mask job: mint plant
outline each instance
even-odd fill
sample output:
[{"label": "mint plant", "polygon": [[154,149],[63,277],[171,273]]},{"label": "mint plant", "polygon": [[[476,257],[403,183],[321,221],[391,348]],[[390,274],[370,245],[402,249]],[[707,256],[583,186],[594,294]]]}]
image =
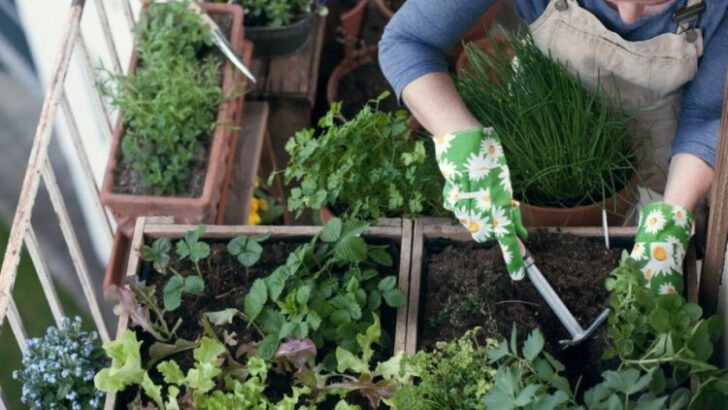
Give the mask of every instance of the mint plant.
[{"label": "mint plant", "polygon": [[288,25],[307,17],[314,12],[325,13],[326,11],[324,5],[327,0],[241,0],[240,2],[245,9],[245,26],[269,27],[273,28]]},{"label": "mint plant", "polygon": [[[330,342],[357,354],[360,347],[356,340],[356,335],[366,331],[383,304],[395,308],[404,303],[404,295],[397,289],[395,276],[382,276],[378,269],[392,267],[392,259],[381,246],[368,245],[360,235],[369,225],[358,221],[343,222],[337,218],[333,218],[312,241],[299,247],[290,254],[285,264],[277,268],[268,276],[254,281],[244,303],[244,312],[248,319],[255,322],[267,336],[258,345],[258,354],[265,359],[272,358],[280,342],[289,339],[312,339],[319,348],[326,342]],[[327,360],[330,366],[336,360],[332,352]]]},{"label": "mint plant", "polygon": [[144,189],[159,195],[180,195],[189,192],[192,164],[204,153],[215,125],[218,108],[225,98],[219,85],[219,74],[222,68],[221,59],[211,53],[212,39],[207,26],[202,24],[198,15],[188,12],[188,2],[150,3],[135,28],[135,42],[140,63],[134,74],[122,75],[107,73],[107,79],[100,84],[100,89],[122,113],[125,129],[121,145],[121,162],[129,164],[138,175]]},{"label": "mint plant", "polygon": [[104,365],[104,356],[97,333],[81,331],[81,320],[78,316],[73,319],[63,317],[58,327],[50,326],[43,337],[29,339],[26,345],[28,350],[23,353],[23,368],[13,372],[13,378],[22,382],[22,392],[21,401],[31,409],[65,409],[94,410],[102,407],[103,395],[88,384]]},{"label": "mint plant", "polygon": [[298,132],[284,146],[291,157],[283,173],[286,185],[295,182],[299,185],[292,188],[287,208],[298,217],[306,209],[319,209],[323,206],[344,208],[344,216],[367,220],[374,220],[386,216],[412,216],[425,215],[434,216],[444,213],[441,206],[443,181],[434,158],[434,148],[430,142],[414,137],[409,127],[409,115],[403,110],[393,113],[378,111],[378,104],[389,94],[385,92],[366,106],[353,118],[347,121],[341,114],[341,103],[334,103],[327,114],[319,120],[320,135],[313,129],[305,129]]}]

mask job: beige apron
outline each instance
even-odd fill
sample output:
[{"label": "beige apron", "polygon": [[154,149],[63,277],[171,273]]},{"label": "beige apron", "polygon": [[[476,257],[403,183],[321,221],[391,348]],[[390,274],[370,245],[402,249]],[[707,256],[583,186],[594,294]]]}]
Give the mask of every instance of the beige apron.
[{"label": "beige apron", "polygon": [[[551,0],[544,13],[529,27],[540,50],[567,64],[570,71],[578,75],[585,86],[592,90],[599,84],[609,95],[619,95],[626,109],[640,109],[637,124],[640,136],[638,166],[639,184],[660,193],[664,192],[671,144],[675,134],[683,86],[695,77],[698,67],[698,60],[703,52],[703,39],[699,30],[681,25],[680,34],[666,33],[645,41],[631,42],[610,31],[592,14],[580,6],[576,0]],[[693,5],[700,0],[690,0],[687,5]]]}]

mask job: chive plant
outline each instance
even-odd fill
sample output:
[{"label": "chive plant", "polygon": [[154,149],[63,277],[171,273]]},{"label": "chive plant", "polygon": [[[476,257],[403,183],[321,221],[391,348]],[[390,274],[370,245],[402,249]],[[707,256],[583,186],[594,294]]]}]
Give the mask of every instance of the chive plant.
[{"label": "chive plant", "polygon": [[613,195],[626,185],[634,171],[635,148],[630,135],[635,115],[622,109],[619,100],[607,97],[598,85],[595,92],[586,91],[579,79],[571,76],[567,66],[542,53],[536,46],[529,33],[519,33],[506,41],[516,57],[512,62],[504,46],[494,42],[495,52],[490,54],[471,45],[465,45],[470,65],[456,80],[457,87],[467,106],[483,124],[494,127],[500,136],[509,165],[515,197],[531,205],[566,207],[598,202]]}]

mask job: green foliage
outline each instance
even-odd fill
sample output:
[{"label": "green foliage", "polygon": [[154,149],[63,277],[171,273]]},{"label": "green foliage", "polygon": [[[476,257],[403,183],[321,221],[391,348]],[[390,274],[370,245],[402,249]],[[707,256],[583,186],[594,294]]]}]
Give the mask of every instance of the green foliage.
[{"label": "green foliage", "polygon": [[[140,63],[135,73],[128,75],[108,74],[109,78],[99,88],[124,115],[125,132],[121,144],[121,160],[138,172],[143,186],[159,195],[171,195],[188,193],[192,164],[202,153],[214,128],[218,109],[223,100],[219,79],[222,61],[211,53],[204,53],[213,45],[209,29],[201,23],[198,15],[187,10],[188,2],[151,3],[135,28],[135,42]],[[197,56],[206,54],[200,61]]]},{"label": "green foliage", "polygon": [[[451,323],[460,323],[471,317],[480,315],[481,305],[486,301],[492,300],[491,298],[494,287],[491,283],[482,283],[476,291],[454,297],[449,296],[447,300],[440,306],[438,310],[431,315],[427,317],[428,327],[432,328],[436,328],[440,326],[447,326]],[[496,278],[495,274],[492,273],[492,278]],[[486,271],[491,271],[487,267]]]},{"label": "green foliage", "polygon": [[626,184],[633,172],[635,153],[629,132],[634,116],[624,112],[617,101],[610,101],[599,88],[593,93],[586,92],[578,79],[573,78],[566,66],[543,54],[536,46],[529,33],[524,32],[509,39],[507,43],[517,58],[513,63],[503,46],[495,45],[496,51],[493,55],[469,45],[466,50],[471,66],[456,82],[459,91],[468,107],[483,124],[494,127],[500,136],[511,171],[511,178],[515,197],[531,204],[549,206],[568,206],[597,202],[615,193]]},{"label": "green foliage", "polygon": [[242,0],[242,4],[246,11],[245,18],[245,26],[275,27],[279,27],[291,24],[306,17],[312,12],[317,11],[325,1],[319,0]]},{"label": "green foliage", "polygon": [[23,355],[23,369],[13,371],[13,378],[20,381],[23,385],[21,401],[34,410],[55,408],[66,409],[94,410],[101,407],[103,398],[102,393],[94,389],[89,383],[104,364],[104,356],[97,333],[81,331],[81,320],[78,316],[74,320],[64,317],[61,321],[59,327],[51,326],[43,337],[29,339],[26,344],[27,350]]},{"label": "green foliage", "polygon": [[329,112],[319,120],[320,135],[313,129],[300,130],[286,144],[285,149],[291,156],[284,173],[284,180],[287,185],[296,180],[299,186],[292,188],[287,208],[298,216],[307,208],[319,209],[324,205],[347,207],[345,216],[368,220],[373,220],[385,216],[409,216],[441,214],[443,180],[435,162],[432,144],[412,137],[408,124],[409,116],[404,110],[392,113],[378,111],[377,106],[388,94],[384,93],[361,110],[356,117],[348,121],[340,115],[341,103],[332,104]]},{"label": "green foliage", "polygon": [[611,293],[610,302],[613,312],[610,317],[608,333],[611,343],[610,349],[605,353],[607,357],[619,356],[622,368],[635,369],[651,376],[650,387],[655,394],[673,394],[692,375],[697,376],[699,387],[695,396],[690,399],[689,409],[698,409],[713,406],[718,409],[728,396],[728,375],[708,362],[714,351],[714,345],[722,332],[722,321],[716,316],[704,319],[702,309],[695,304],[687,303],[681,295],[667,295],[655,297],[650,290],[644,288],[645,280],[638,266],[625,252],[619,267],[612,272],[605,285]]},{"label": "green foliage", "polygon": [[181,303],[183,293],[198,296],[204,292],[204,281],[198,276],[191,275],[191,276],[184,277],[178,274],[176,274],[170,278],[163,289],[163,296],[164,306],[166,311],[173,311],[179,307]]},{"label": "green foliage", "polygon": [[560,373],[564,371],[564,366],[549,354],[543,351],[544,340],[542,335],[538,329],[534,330],[526,340],[522,349],[522,355],[518,354],[516,343],[516,330],[514,325],[510,343],[503,341],[494,349],[489,352],[489,363],[497,369],[492,386],[484,397],[483,402],[487,408],[498,409],[514,409],[518,408],[533,409],[560,409],[576,407],[575,396],[567,379]]},{"label": "green foliage", "polygon": [[269,238],[271,234],[262,234],[264,235],[240,236],[235,238],[228,243],[227,249],[230,254],[237,257],[238,261],[247,268],[253,266],[259,259],[262,253],[263,247],[259,244]]},{"label": "green foliage", "polygon": [[[311,338],[319,348],[326,342],[331,342],[354,353],[359,353],[360,345],[357,341],[357,334],[365,332],[373,322],[382,305],[397,307],[404,303],[404,295],[398,290],[395,276],[382,276],[377,269],[392,266],[392,258],[383,256],[384,247],[369,245],[359,236],[369,225],[356,221],[343,222],[335,218],[324,227],[321,233],[310,242],[299,247],[288,256],[286,263],[273,271],[269,276],[255,281],[245,299],[244,312],[248,319],[255,322],[267,336],[258,345],[258,354],[265,359],[271,358],[281,340]],[[333,356],[327,360],[332,365]]]},{"label": "green foliage", "polygon": [[171,249],[170,241],[166,238],[158,238],[151,246],[147,245],[144,245],[142,254],[145,261],[153,263],[153,267],[158,273],[167,274],[167,268],[171,260],[169,253]]},{"label": "green foliage", "polygon": [[414,356],[404,358],[404,362],[413,368],[419,379],[417,383],[404,386],[398,390],[392,400],[395,409],[411,409],[434,410],[454,409],[469,410],[482,409],[482,398],[493,385],[496,369],[488,363],[489,352],[497,347],[497,342],[489,339],[484,346],[478,345],[475,336],[481,329],[475,327],[458,340],[447,342],[440,342],[432,352],[420,351]]},{"label": "green foliage", "polygon": [[127,329],[116,340],[105,343],[103,347],[106,353],[112,360],[110,367],[102,369],[94,378],[94,383],[96,388],[101,391],[108,392],[118,392],[123,390],[128,386],[141,383],[145,372],[142,367],[140,349],[142,342],[137,340],[136,335],[133,331]]}]

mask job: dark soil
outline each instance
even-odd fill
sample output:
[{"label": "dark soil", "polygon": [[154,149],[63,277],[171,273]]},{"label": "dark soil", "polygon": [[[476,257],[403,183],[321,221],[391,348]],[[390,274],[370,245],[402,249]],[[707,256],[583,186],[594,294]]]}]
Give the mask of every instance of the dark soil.
[{"label": "dark soil", "polygon": [[385,0],[385,2],[390,9],[395,12],[404,4],[406,0]]},{"label": "dark soil", "polygon": [[[246,272],[244,268],[226,249],[227,241],[210,241],[210,256],[199,264],[205,279],[205,293],[199,297],[183,296],[181,306],[174,311],[165,313],[165,320],[171,326],[182,320],[176,334],[177,338],[192,340],[200,338],[203,334],[201,323],[204,313],[234,307],[242,311],[244,307],[244,299],[251,285],[256,279],[266,277],[286,261],[287,257],[300,245],[308,242],[309,238],[292,238],[275,242],[269,241],[263,244],[263,252],[259,261]],[[237,333],[238,345],[227,348],[234,357],[241,345],[261,340],[262,336],[239,317],[232,324],[221,327],[215,326],[215,331],[220,340],[224,340],[224,331]],[[396,325],[396,311],[391,308],[384,308],[381,312],[383,334],[380,343],[382,347],[375,353],[375,359],[385,359],[393,355],[393,336]],[[292,376],[270,371],[266,395],[272,400],[279,400],[286,394],[291,394]],[[149,262],[144,262],[138,279],[155,286],[155,292],[161,307],[163,299],[163,288],[169,277],[156,273]],[[196,273],[194,265],[190,260],[179,260],[175,253],[171,252],[171,265],[184,277]],[[191,349],[174,355],[166,359],[175,359],[184,373],[193,366],[194,361]],[[149,358],[149,348],[155,341],[152,336],[135,328],[138,338],[144,342],[142,346],[142,358],[145,363]],[[136,390],[128,389],[120,395],[119,403],[129,403],[136,394]],[[150,372],[150,376],[154,382],[166,387],[161,375],[155,371]],[[336,346],[325,346],[319,350],[319,360],[334,350]],[[398,265],[394,266],[381,271],[383,275],[397,275]],[[357,393],[352,393],[351,403],[366,404]],[[396,246],[390,246],[390,252],[394,261],[400,261]],[[389,241],[367,240],[372,244],[394,244]],[[335,400],[331,406],[319,405],[320,409],[334,408]],[[244,363],[246,357],[239,357],[239,362]]]},{"label": "dark soil", "polygon": [[[188,165],[190,172],[190,177],[185,190],[174,195],[178,197],[187,197],[194,198],[199,197],[203,194],[214,130],[209,134],[199,136],[200,148]],[[154,196],[158,195],[153,188],[145,186],[138,171],[134,169],[130,160],[126,159],[120,151],[120,157],[114,172],[114,191],[118,193],[136,195],[149,195]],[[206,47],[201,49],[198,56],[200,60],[210,55],[221,61],[221,68],[218,75],[220,85],[222,88],[223,74],[223,68],[226,60],[223,54],[215,47]],[[222,15],[212,14],[212,18],[219,26],[227,39],[232,29],[233,19],[230,15]],[[143,62],[139,61],[137,70],[142,67]],[[209,107],[217,113],[218,107]]]},{"label": "dark soil", "polygon": [[[583,374],[582,389],[599,382],[601,372],[611,367],[600,358],[606,346],[606,326],[602,326],[590,340],[576,347],[562,351],[557,341],[570,338],[568,333],[528,279],[518,282],[511,281],[506,272],[500,249],[491,245],[436,240],[426,242],[422,291],[418,348],[431,349],[437,341],[456,339],[475,326],[482,326],[484,336],[498,339],[509,338],[515,322],[520,345],[534,328],[539,327],[546,338],[546,350],[553,354],[566,365],[569,377],[574,383]],[[587,327],[607,306],[608,293],[604,287],[604,280],[619,261],[622,248],[607,250],[602,241],[570,235],[539,232],[529,236],[527,244],[539,268],[555,290],[583,327]]]},{"label": "dark soil", "polygon": [[383,91],[390,91],[389,97],[382,101],[379,105],[380,110],[385,111],[395,111],[399,108],[397,101],[389,84],[382,73],[377,61],[373,59],[367,61],[346,75],[341,78],[337,88],[337,98],[342,101],[342,113],[348,119],[355,117],[358,112],[371,100],[377,98]]}]

